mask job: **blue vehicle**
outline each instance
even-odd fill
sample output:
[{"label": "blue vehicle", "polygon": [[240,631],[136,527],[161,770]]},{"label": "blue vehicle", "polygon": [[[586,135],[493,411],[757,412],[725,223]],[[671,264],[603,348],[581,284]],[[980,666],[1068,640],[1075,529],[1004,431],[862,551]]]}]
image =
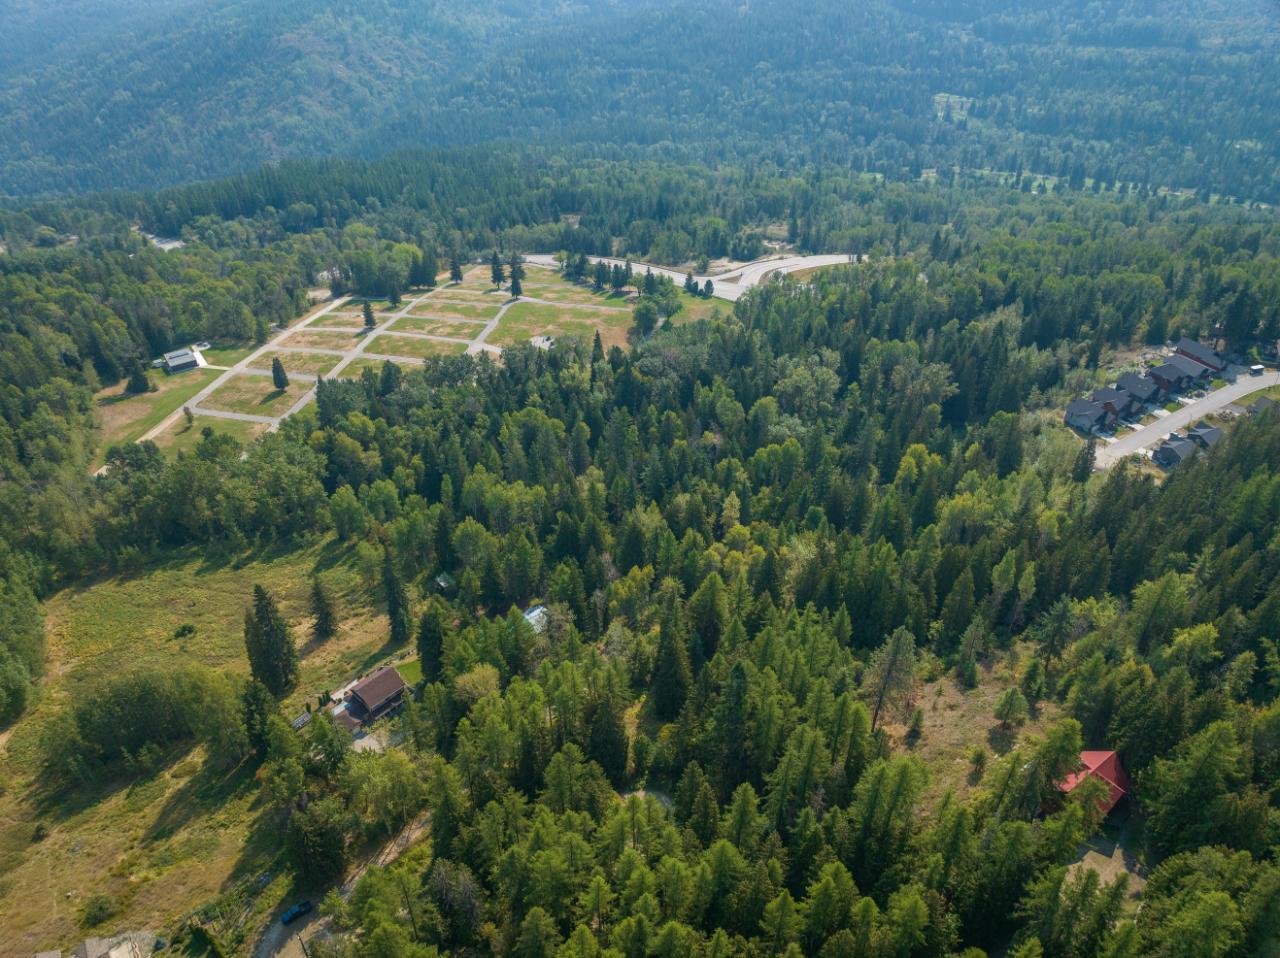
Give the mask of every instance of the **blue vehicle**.
[{"label": "blue vehicle", "polygon": [[307,914],[313,910],[313,903],[309,900],[305,900],[296,904],[283,913],[280,920],[282,924],[287,925]]}]

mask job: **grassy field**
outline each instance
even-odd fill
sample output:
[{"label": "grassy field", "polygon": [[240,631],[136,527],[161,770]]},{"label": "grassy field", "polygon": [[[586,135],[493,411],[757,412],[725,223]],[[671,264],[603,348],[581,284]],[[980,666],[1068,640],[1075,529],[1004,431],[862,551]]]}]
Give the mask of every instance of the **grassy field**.
[{"label": "grassy field", "polygon": [[672,320],[673,324],[687,323],[709,318],[718,310],[722,315],[732,313],[732,304],[725,301],[713,298],[709,299],[698,296],[693,296],[680,289],[679,298],[682,308]]},{"label": "grassy field", "polygon": [[152,372],[151,378],[157,389],[153,392],[134,396],[126,393],[122,384],[100,391],[95,397],[96,417],[100,431],[100,445],[93,464],[95,469],[104,462],[106,448],[110,445],[135,441],[182,405],[219,375],[215,370],[195,369],[173,375]]},{"label": "grassy field", "polygon": [[[291,622],[303,656],[301,684],[284,706],[286,716],[300,711],[302,702],[385,659],[386,618],[370,606],[371,585],[344,546],[328,539],[296,550],[225,560],[194,549],[174,554],[129,574],[100,579],[57,593],[45,604],[50,658],[36,703],[0,740],[0,923],[5,929],[0,956],[18,958],[44,948],[69,947],[88,934],[147,928],[170,934],[175,920],[212,898],[269,870],[279,842],[278,823],[264,816],[252,771],[206,769],[201,752],[178,754],[157,774],[130,781],[103,782],[72,794],[44,794],[35,786],[41,732],[86,682],[123,667],[163,668],[194,662],[239,673],[248,671],[243,649],[243,612],[256,582],[273,591]],[[341,627],[337,636],[321,646],[308,641],[307,597],[312,574],[324,574],[340,604]],[[119,913],[96,930],[80,926],[81,908],[89,895],[100,890],[111,896]],[[273,906],[287,892],[287,878],[264,882],[259,911]],[[185,622],[196,626],[195,635],[177,641],[173,631]],[[31,841],[37,822],[49,830],[42,842]]]},{"label": "grassy field", "polygon": [[248,346],[246,347],[222,347],[201,351],[208,364],[222,366],[232,366],[251,355],[256,347]]},{"label": "grassy field", "polygon": [[287,351],[270,350],[264,352],[252,362],[251,367],[267,370],[271,369],[273,359],[278,357],[288,374],[314,378],[328,372],[342,357],[325,353],[303,353]]},{"label": "grassy field", "polygon": [[296,383],[286,390],[277,390],[270,377],[238,373],[216,389],[201,405],[213,409],[272,417],[283,415],[306,391],[311,384]]},{"label": "grassy field", "polygon": [[188,426],[184,417],[177,420],[155,438],[155,442],[168,456],[175,456],[179,452],[188,452],[194,449],[202,438],[203,430],[208,427],[218,434],[231,436],[243,444],[248,444],[267,429],[267,424],[217,418],[195,415],[192,425]]},{"label": "grassy field", "polygon": [[971,757],[973,750],[980,747],[987,752],[988,766],[1018,743],[1042,734],[1059,717],[1059,707],[1053,703],[1041,703],[1032,719],[1019,729],[1006,732],[993,715],[996,701],[1025,669],[1030,646],[995,656],[980,668],[978,687],[964,690],[950,673],[932,682],[921,685],[915,706],[922,710],[924,718],[922,734],[915,743],[907,743],[905,722],[884,727],[892,736],[896,750],[912,752],[924,761],[930,774],[924,802],[932,806],[949,791],[963,799],[980,784],[980,779],[972,774]]},{"label": "grassy field", "polygon": [[[365,357],[357,357],[336,376],[340,379],[358,379],[366,368],[372,369],[376,372],[380,372],[386,360],[376,359]],[[416,365],[407,361],[399,364],[404,368]]]},{"label": "grassy field", "polygon": [[[414,317],[458,318],[486,321],[493,318],[501,308],[501,300],[474,302],[458,302],[439,299],[433,297],[415,306],[408,315]],[[398,325],[404,320],[397,320]]]},{"label": "grassy field", "polygon": [[373,339],[366,348],[367,352],[378,354],[426,359],[430,357],[450,355],[461,355],[467,348],[466,344],[440,341],[407,336],[400,336],[390,333],[382,333]]},{"label": "grassy field", "polygon": [[410,315],[397,319],[391,327],[393,331],[410,331],[469,340],[473,338],[483,330],[485,323],[478,321],[454,320],[414,316]]},{"label": "grassy field", "polygon": [[577,336],[590,339],[598,329],[606,350],[614,345],[626,347],[628,331],[632,325],[631,311],[595,309],[520,302],[508,309],[489,341],[501,346],[527,342],[532,336],[547,335],[560,338]]},{"label": "grassy field", "polygon": [[363,327],[353,327],[343,331],[333,330],[313,330],[309,328],[297,332],[280,341],[279,345],[286,345],[293,348],[349,349],[353,347],[363,333]]}]

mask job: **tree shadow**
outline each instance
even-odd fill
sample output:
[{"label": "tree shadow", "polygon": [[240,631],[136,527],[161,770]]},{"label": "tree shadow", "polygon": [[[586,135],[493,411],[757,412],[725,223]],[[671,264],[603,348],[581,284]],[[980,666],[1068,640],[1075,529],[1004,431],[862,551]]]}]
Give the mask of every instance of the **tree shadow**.
[{"label": "tree shadow", "polygon": [[199,770],[168,796],[163,806],[143,835],[143,841],[149,844],[167,840],[200,816],[223,807],[229,802],[243,796],[256,788],[255,770],[248,761],[229,769],[205,761]]},{"label": "tree shadow", "polygon": [[1007,753],[1013,748],[1016,737],[1016,731],[1011,727],[998,723],[989,730],[987,735],[988,743],[992,750],[1001,756]]}]

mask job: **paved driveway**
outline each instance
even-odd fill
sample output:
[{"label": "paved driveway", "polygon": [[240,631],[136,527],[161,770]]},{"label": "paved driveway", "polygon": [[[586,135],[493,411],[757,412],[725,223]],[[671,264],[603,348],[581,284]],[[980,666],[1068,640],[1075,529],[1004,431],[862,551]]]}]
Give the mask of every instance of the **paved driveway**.
[{"label": "paved driveway", "polygon": [[1119,436],[1112,443],[1101,443],[1097,446],[1095,465],[1097,469],[1105,469],[1130,456],[1156,445],[1172,432],[1179,431],[1218,410],[1264,388],[1280,385],[1280,372],[1269,371],[1260,376],[1241,374],[1235,383],[1230,383],[1176,410],[1146,426]]}]

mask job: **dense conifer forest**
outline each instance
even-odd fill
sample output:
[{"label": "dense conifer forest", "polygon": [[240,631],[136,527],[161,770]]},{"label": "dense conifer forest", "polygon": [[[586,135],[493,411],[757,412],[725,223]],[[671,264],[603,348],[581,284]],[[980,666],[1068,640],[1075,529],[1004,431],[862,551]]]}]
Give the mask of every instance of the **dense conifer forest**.
[{"label": "dense conifer forest", "polygon": [[[1185,336],[1234,358],[1202,386],[1280,382],[1280,159],[1278,23],[1271,3],[1002,0],[467,2],[0,0],[7,40],[0,91],[0,958],[118,936],[194,958],[482,958],[1280,958],[1280,411],[1227,407],[1220,441],[1174,468],[1097,458],[1101,442],[1064,426],[1065,404],[1161,357]],[[809,254],[802,270],[746,282],[743,261]],[[1083,776],[1083,753],[1115,754],[1122,785]],[[1183,407],[1169,394],[1143,412],[1146,428]]]},{"label": "dense conifer forest", "polygon": [[[900,184],[871,176],[577,158],[544,152],[402,153],[379,162],[299,162],[215,183],[25,207],[4,214],[3,709],[12,722],[38,697],[43,651],[38,600],[92,576],[132,574],[184,546],[229,557],[292,550],[330,536],[369,570],[369,601],[386,612],[391,645],[416,657],[423,679],[394,723],[401,747],[360,753],[323,709],[297,734],[277,701],[300,686],[294,632],[266,589],[245,598],[248,669],[118,667],[101,675],[40,734],[41,789],[88,797],[109,781],[144,781],[195,747],[212,769],[248,770],[296,887],[320,895],[362,848],[426,814],[427,838],[322,906],[334,934],[310,945],[321,956],[718,954],[1118,956],[1275,954],[1277,936],[1280,738],[1280,564],[1274,545],[1280,498],[1280,423],[1270,414],[1237,425],[1224,445],[1160,482],[1127,467],[1092,476],[1087,450],[1059,425],[1061,398],[1097,382],[1100,355],[1217,328],[1241,343],[1280,333],[1280,235],[1271,212],[1156,193],[1011,188],[978,176]],[[587,339],[377,370],[319,384],[318,401],[251,446],[214,434],[174,457],[145,442],[111,449],[104,473],[91,477],[93,391],[192,337],[250,341],[305,309],[305,290],[324,279],[370,296],[411,286],[425,264],[488,258],[488,251],[621,253],[662,262],[725,255],[738,236],[785,230],[800,249],[857,251],[866,261],[759,287],[716,318],[668,326],[609,352]],[[1015,678],[995,709],[1013,747],[975,750],[963,793],[930,790],[949,775],[917,755],[927,682],[970,691],[996,668]],[[1150,868],[1137,911],[1125,883],[1073,866],[1081,842],[1102,827],[1096,790],[1057,791],[1086,748],[1117,749],[1134,782],[1135,844]],[[317,643],[334,631],[332,601],[317,578],[312,597]],[[184,247],[161,251],[134,227],[182,236]],[[546,628],[536,632],[517,609],[544,603]],[[1018,725],[1048,715],[1042,734],[1018,737]],[[218,927],[193,925],[191,948]]]},{"label": "dense conifer forest", "polygon": [[89,0],[51,8],[13,0],[5,6],[15,53],[0,66],[0,195],[154,186],[235,172],[291,157],[327,154],[371,157],[405,145],[458,145],[507,140],[642,148],[663,159],[737,160],[756,156],[854,167],[901,179],[931,168],[1025,172],[1091,183],[1159,186],[1276,202],[1280,148],[1271,110],[1280,80],[1275,10],[1266,0],[1135,3],[884,0],[855,4],[822,0],[800,5],[769,0],[730,6],[716,0],[573,3],[477,1],[467,3],[189,0],[168,4]]}]

